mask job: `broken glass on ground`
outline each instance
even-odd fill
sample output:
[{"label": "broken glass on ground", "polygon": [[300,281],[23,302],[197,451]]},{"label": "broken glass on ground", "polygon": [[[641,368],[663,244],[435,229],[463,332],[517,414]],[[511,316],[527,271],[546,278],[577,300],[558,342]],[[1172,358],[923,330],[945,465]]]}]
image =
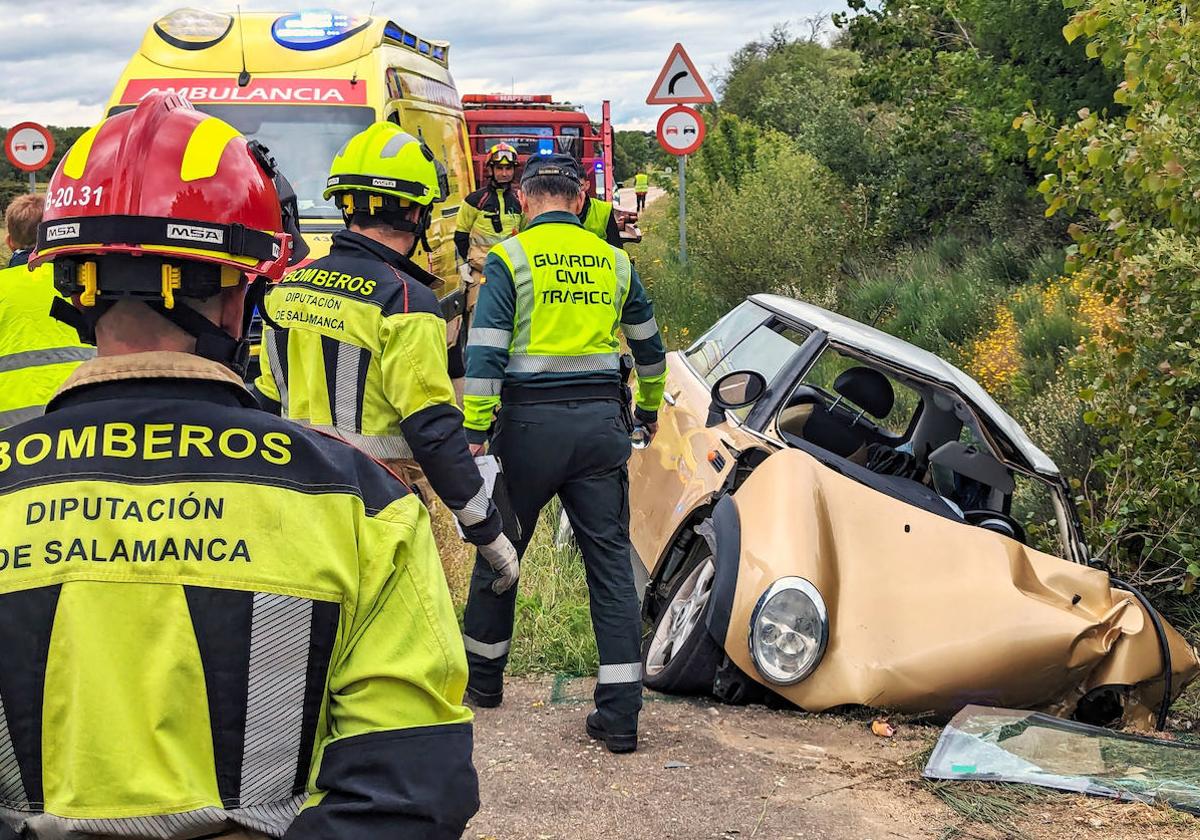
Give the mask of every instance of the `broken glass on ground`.
[{"label": "broken glass on ground", "polygon": [[1165,802],[1178,809],[1200,815],[1200,744],[1178,742],[1127,734],[1034,712],[970,705],[961,710],[944,729],[924,771],[925,778],[1019,783],[1128,801]]}]

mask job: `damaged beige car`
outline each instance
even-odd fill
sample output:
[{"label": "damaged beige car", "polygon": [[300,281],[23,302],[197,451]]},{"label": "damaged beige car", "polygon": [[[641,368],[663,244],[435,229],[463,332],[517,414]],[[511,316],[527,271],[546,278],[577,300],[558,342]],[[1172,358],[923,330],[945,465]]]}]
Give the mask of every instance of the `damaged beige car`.
[{"label": "damaged beige car", "polygon": [[657,436],[630,461],[631,527],[649,627],[643,660],[646,686],[666,692],[712,693],[732,703],[752,699],[768,690],[810,712],[851,704],[951,715],[969,703],[1042,710],[1095,723],[1162,724],[1168,704],[1200,670],[1196,651],[1140,597],[1091,564],[1067,484],[1054,463],[971,378],[942,359],[870,327],[791,299],[761,294],[735,308],[686,351],[669,355],[669,380]]}]

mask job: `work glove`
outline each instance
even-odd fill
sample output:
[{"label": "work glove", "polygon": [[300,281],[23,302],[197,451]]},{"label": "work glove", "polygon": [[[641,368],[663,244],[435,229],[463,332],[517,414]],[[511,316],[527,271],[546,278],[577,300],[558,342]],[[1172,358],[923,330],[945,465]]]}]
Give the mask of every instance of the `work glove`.
[{"label": "work glove", "polygon": [[464,262],[457,268],[462,282],[465,286],[469,286],[475,284],[475,279],[471,271],[470,265]]},{"label": "work glove", "polygon": [[507,591],[517,583],[519,575],[519,561],[516,549],[503,533],[489,544],[477,546],[480,554],[488,564],[499,576],[492,584],[492,591],[498,595]]}]

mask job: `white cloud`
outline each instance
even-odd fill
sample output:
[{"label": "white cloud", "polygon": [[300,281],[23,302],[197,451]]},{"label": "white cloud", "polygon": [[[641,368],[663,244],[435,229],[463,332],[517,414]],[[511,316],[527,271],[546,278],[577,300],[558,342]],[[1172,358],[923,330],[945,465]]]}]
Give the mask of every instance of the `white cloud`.
[{"label": "white cloud", "polygon": [[[452,42],[451,65],[461,93],[505,91],[548,93],[584,106],[598,120],[601,100],[611,99],[614,122],[621,127],[652,128],[660,110],[643,102],[674,42],[681,41],[715,92],[718,73],[735,49],[768,31],[776,23],[840,5],[823,0],[709,0],[516,0],[501,4],[486,2],[429,3],[400,6],[377,1],[377,14],[392,13],[398,23],[425,36]],[[152,0],[134,5],[125,0],[51,1],[51,11],[30,11],[26,0],[0,0],[0,125],[27,119],[56,124],[87,124],[96,121],[122,69],[154,19],[181,5],[210,6],[199,0]],[[287,0],[242,0],[243,11],[288,7]],[[331,5],[363,13],[369,1],[335,2]],[[223,1],[209,8],[234,5]]]}]

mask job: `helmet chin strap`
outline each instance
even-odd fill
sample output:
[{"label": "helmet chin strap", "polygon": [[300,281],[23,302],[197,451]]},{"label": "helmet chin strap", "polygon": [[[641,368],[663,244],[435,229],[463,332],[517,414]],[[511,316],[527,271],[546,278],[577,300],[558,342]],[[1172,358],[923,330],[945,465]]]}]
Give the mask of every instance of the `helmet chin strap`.
[{"label": "helmet chin strap", "polygon": [[[241,377],[245,376],[249,358],[249,343],[244,340],[238,340],[181,301],[169,310],[162,301],[143,300],[147,307],[195,339],[196,343],[195,354],[227,366]],[[76,330],[82,342],[92,345],[97,344],[96,329],[99,321],[116,301],[100,302],[82,312],[64,299],[55,297],[49,315]]]},{"label": "helmet chin strap", "polygon": [[245,376],[249,359],[249,342],[244,339],[237,339],[183,302],[169,309],[160,301],[144,301],[148,307],[196,340],[195,354],[228,367],[241,377]]}]

